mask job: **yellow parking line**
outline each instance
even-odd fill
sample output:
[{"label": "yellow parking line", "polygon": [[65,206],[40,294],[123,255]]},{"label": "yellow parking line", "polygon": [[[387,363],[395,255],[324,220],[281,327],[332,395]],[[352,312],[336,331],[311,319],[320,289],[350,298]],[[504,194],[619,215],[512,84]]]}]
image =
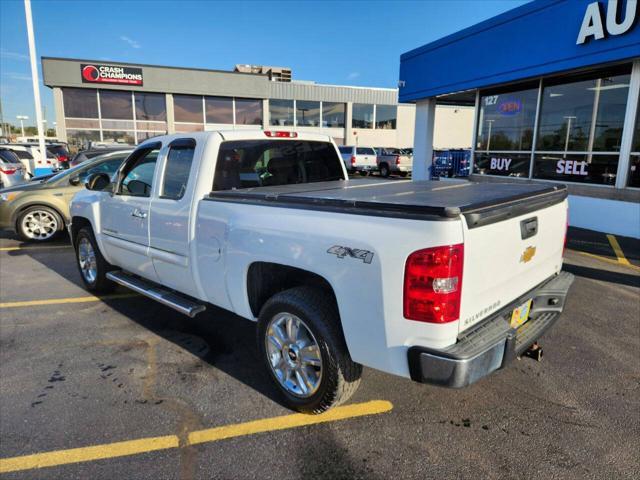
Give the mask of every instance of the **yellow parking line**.
[{"label": "yellow parking line", "polygon": [[30,250],[40,250],[62,248],[72,248],[72,246],[70,245],[53,245],[51,246],[28,247],[0,247],[0,251],[9,251]]},{"label": "yellow parking line", "polygon": [[619,263],[627,266],[631,265],[629,261],[626,258],[615,236],[607,233],[607,237],[615,253]]},{"label": "yellow parking line", "polygon": [[[71,449],[0,459],[0,473],[6,473],[76,463],[127,456],[179,447],[179,439],[175,434],[161,437],[144,438],[135,440]],[[188,435],[188,444],[192,445],[254,434],[293,428],[388,412],[394,407],[389,401],[375,400],[363,403],[337,407],[325,413],[318,415],[293,414],[238,424],[191,432]]]},{"label": "yellow parking line", "polygon": [[24,301],[8,302],[0,303],[0,308],[13,308],[37,306],[55,305],[59,304],[82,303],[94,302],[111,299],[126,298],[138,296],[140,294],[132,293],[124,293],[118,294],[105,295],[100,297],[94,296],[72,297],[55,299]]},{"label": "yellow parking line", "polygon": [[320,415],[295,414],[265,419],[234,425],[225,426],[191,432],[188,436],[188,443],[191,445],[266,432],[286,429],[323,423],[356,417],[382,413],[389,411],[393,408],[391,402],[378,400],[364,403],[338,407]]},{"label": "yellow parking line", "polygon": [[601,261],[620,266],[622,265],[633,270],[640,271],[640,267],[637,266],[630,263],[624,264],[620,263],[619,261],[598,255],[593,254],[586,252],[580,251],[576,251],[581,255],[600,260]]},{"label": "yellow parking line", "polygon": [[4,473],[49,467],[53,466],[126,456],[179,447],[179,438],[175,435],[149,438],[100,445],[48,452],[44,453],[0,459],[0,473]]}]

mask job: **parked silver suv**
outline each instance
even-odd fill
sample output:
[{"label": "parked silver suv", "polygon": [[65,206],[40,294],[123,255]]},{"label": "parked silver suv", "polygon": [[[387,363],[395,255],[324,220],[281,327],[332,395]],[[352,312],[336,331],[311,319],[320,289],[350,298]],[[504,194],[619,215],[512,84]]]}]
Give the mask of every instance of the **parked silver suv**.
[{"label": "parked silver suv", "polygon": [[343,146],[339,146],[340,153],[347,170],[351,173],[358,172],[362,175],[367,175],[372,172],[377,170],[376,152],[373,148],[369,147]]}]

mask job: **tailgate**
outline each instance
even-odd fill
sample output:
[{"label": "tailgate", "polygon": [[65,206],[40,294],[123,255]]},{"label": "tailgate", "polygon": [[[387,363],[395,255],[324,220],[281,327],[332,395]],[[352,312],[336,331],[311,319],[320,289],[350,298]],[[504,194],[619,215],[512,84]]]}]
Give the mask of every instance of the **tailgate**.
[{"label": "tailgate", "polygon": [[356,166],[364,166],[377,167],[377,156],[373,154],[359,154],[357,155],[356,156]]},{"label": "tailgate", "polygon": [[468,224],[468,217],[464,223],[464,266],[460,320],[460,332],[501,309],[554,274],[560,271],[567,223],[567,200],[564,201],[508,219],[471,228]]}]

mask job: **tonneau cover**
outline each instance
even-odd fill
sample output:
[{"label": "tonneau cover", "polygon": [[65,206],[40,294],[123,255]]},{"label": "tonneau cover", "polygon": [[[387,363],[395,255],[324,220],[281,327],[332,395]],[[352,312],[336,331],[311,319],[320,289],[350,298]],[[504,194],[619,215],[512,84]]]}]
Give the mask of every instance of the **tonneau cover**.
[{"label": "tonneau cover", "polygon": [[317,210],[337,211],[345,213],[420,219],[439,219],[444,220],[458,218],[462,213],[466,218],[470,229],[536,210],[561,202],[567,197],[566,185],[527,182],[495,183],[460,181],[386,181],[370,179],[357,179],[347,181],[337,181],[262,187],[212,192],[208,199],[215,200]]}]

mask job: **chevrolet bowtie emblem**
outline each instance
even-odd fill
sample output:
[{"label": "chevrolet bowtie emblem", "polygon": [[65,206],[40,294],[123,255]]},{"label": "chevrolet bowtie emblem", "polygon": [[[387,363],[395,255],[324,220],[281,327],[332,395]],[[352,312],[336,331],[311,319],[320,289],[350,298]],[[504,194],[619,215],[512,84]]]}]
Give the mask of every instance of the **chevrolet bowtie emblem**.
[{"label": "chevrolet bowtie emblem", "polygon": [[530,261],[534,256],[536,252],[536,247],[532,246],[528,246],[522,254],[520,258],[520,262],[526,263]]}]

